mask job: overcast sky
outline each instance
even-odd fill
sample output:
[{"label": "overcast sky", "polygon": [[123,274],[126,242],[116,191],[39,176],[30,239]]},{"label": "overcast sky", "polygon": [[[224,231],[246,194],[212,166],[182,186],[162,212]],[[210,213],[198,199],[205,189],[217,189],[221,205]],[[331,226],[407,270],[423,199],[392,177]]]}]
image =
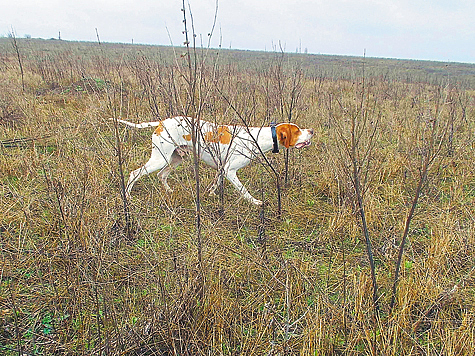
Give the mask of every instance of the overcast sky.
[{"label": "overcast sky", "polygon": [[[381,57],[475,63],[475,0],[219,0],[215,30],[211,40],[211,46],[238,49],[263,50],[271,51],[280,46],[287,52],[307,49],[308,53],[363,56],[365,49],[367,57]],[[0,35],[6,35],[13,29],[18,37],[29,35],[34,38],[57,38],[60,30],[62,40],[96,41],[96,27],[103,42],[118,42],[168,45],[172,43],[178,45],[183,43],[182,0],[81,0],[77,1],[55,0],[0,0]],[[207,36],[212,27],[217,0],[188,0],[185,5],[191,7],[196,35],[207,45]]]}]

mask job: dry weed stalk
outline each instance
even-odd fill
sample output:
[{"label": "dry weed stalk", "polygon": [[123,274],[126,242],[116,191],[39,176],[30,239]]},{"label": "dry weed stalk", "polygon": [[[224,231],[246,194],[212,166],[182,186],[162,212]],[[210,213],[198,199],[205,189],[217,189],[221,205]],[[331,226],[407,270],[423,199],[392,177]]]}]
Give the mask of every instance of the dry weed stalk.
[{"label": "dry weed stalk", "polygon": [[[187,74],[185,74],[178,64],[177,69],[186,83],[186,98],[184,102],[181,102],[181,110],[182,114],[188,120],[188,124],[191,130],[191,134],[194,174],[195,189],[196,228],[197,250],[198,261],[201,272],[203,274],[202,242],[201,207],[200,166],[200,144],[203,134],[199,122],[202,117],[203,109],[209,99],[210,89],[206,79],[206,51],[201,51],[201,57],[199,56],[196,41],[197,35],[195,32],[191,6],[189,3],[189,20],[186,11],[185,0],[183,0],[182,5],[184,33],[185,40],[184,43],[186,50],[185,56],[187,65]],[[214,21],[211,30],[208,34],[208,51],[211,42],[217,18],[218,3],[216,1]],[[178,63],[179,58],[175,56],[175,61]],[[191,27],[190,29],[187,21],[190,21]],[[188,33],[191,29],[191,39]]]},{"label": "dry weed stalk", "polygon": [[[367,255],[370,266],[371,276],[373,291],[372,299],[376,318],[379,313],[378,290],[376,275],[376,271],[369,230],[367,223],[364,200],[364,195],[367,188],[366,183],[370,171],[370,167],[378,131],[379,116],[376,110],[370,107],[367,98],[369,92],[365,86],[364,72],[361,82],[361,92],[357,94],[353,106],[344,101],[343,92],[335,98],[331,94],[329,98],[328,108],[332,127],[335,129],[338,151],[338,166],[351,183],[354,193],[354,199],[358,215],[361,220],[361,225],[362,231],[365,241]],[[334,108],[333,99],[337,101],[338,108]],[[338,109],[339,113],[336,113],[335,109]]]},{"label": "dry weed stalk", "polygon": [[14,30],[12,28],[10,33],[9,34],[10,37],[12,42],[12,46],[15,52],[20,70],[22,87],[23,92],[25,91],[25,87],[24,74],[22,58],[19,47]]},{"label": "dry weed stalk", "polygon": [[429,171],[434,161],[438,158],[445,143],[449,127],[453,127],[453,115],[449,115],[449,120],[441,120],[443,108],[446,104],[442,88],[438,88],[435,98],[435,111],[433,114],[429,112],[426,118],[428,129],[422,125],[419,140],[423,143],[424,147],[419,147],[420,156],[421,154],[418,170],[419,175],[416,187],[410,208],[405,220],[404,229],[399,247],[398,254],[395,266],[394,280],[392,288],[392,294],[389,308],[391,312],[396,304],[397,291],[397,287],[404,249],[408,238],[410,225],[412,220],[420,197],[422,193],[423,187],[427,184]]},{"label": "dry weed stalk", "polygon": [[[121,60],[115,73],[119,78],[119,91],[113,90],[109,90],[109,88],[105,87],[108,102],[107,103],[108,108],[111,113],[113,118],[115,142],[114,147],[117,159],[117,167],[119,175],[120,191],[120,195],[122,203],[122,207],[125,224],[125,236],[129,241],[132,240],[132,223],[129,204],[127,197],[124,170],[124,158],[122,144],[120,137],[118,123],[117,119],[122,116],[123,110],[123,94],[122,65]],[[110,62],[106,61],[107,56],[104,55],[104,51],[100,39],[98,29],[96,28],[96,35],[99,48],[103,56],[98,61],[98,65],[102,72],[102,77],[107,78],[110,74],[115,72],[110,67]],[[119,101],[119,108],[116,104],[117,98]]]},{"label": "dry weed stalk", "polygon": [[[303,89],[303,71],[298,67],[293,68],[288,75],[284,61],[286,57],[281,49],[281,53],[275,57],[269,69],[264,69],[258,73],[259,79],[256,83],[251,80],[244,89],[244,93],[240,92],[236,92],[236,87],[232,90],[228,90],[223,83],[218,80],[215,82],[216,90],[232,111],[239,119],[239,124],[243,126],[247,129],[256,121],[260,108],[259,98],[264,94],[263,99],[265,103],[263,119],[259,120],[259,125],[262,127],[277,121],[278,116],[288,122],[294,121],[294,116],[298,111]],[[289,178],[289,149],[284,149],[284,169],[282,174],[273,161],[268,159],[261,151],[258,157],[265,168],[271,172],[275,178],[277,194],[277,211],[276,215],[279,220],[282,216],[282,198],[281,175],[284,176],[284,184],[288,184]],[[260,151],[256,138],[253,138],[256,147]]]}]

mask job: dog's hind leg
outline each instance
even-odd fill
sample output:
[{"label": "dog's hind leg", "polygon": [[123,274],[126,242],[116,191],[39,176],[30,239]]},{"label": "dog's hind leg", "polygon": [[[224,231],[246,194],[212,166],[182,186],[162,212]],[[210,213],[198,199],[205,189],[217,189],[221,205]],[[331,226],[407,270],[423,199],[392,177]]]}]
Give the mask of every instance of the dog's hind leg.
[{"label": "dog's hind leg", "polygon": [[162,182],[167,192],[171,193],[174,190],[170,188],[170,187],[167,182],[167,179],[171,171],[176,167],[182,162],[182,157],[183,156],[178,153],[176,149],[173,153],[168,164],[168,165],[161,169],[161,170],[158,174],[158,176]]},{"label": "dog's hind leg", "polygon": [[160,150],[156,147],[154,147],[150,158],[146,164],[139,168],[131,172],[127,184],[126,193],[129,198],[134,184],[137,180],[146,175],[162,169],[168,166],[171,161],[171,157],[173,153],[174,149],[173,147],[167,150]]}]

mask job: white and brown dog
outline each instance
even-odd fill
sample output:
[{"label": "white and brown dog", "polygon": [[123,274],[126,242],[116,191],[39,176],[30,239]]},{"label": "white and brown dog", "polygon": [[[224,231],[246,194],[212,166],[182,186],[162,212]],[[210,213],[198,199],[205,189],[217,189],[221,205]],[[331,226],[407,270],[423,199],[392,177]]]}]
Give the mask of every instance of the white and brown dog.
[{"label": "white and brown dog", "polygon": [[[276,152],[279,144],[287,148],[302,148],[310,145],[310,140],[314,133],[312,129],[301,129],[293,123],[284,123],[269,127],[253,127],[218,125],[200,119],[198,129],[200,149],[200,159],[210,166],[216,169],[222,168],[225,176],[234,186],[244,198],[257,205],[261,205],[262,201],[255,199],[242,184],[236,174],[238,170],[248,165],[253,158],[272,149]],[[168,192],[173,190],[167,185],[167,178],[173,168],[180,164],[185,153],[191,150],[192,144],[192,136],[191,132],[192,118],[180,116],[166,119],[162,121],[135,124],[124,120],[116,120],[134,128],[156,127],[152,137],[152,150],[151,157],[145,165],[131,172],[127,185],[127,195],[129,196],[135,182],[141,177],[159,170],[158,175]],[[216,182],[210,192],[213,193],[217,186]],[[195,126],[199,122],[195,121]]]}]

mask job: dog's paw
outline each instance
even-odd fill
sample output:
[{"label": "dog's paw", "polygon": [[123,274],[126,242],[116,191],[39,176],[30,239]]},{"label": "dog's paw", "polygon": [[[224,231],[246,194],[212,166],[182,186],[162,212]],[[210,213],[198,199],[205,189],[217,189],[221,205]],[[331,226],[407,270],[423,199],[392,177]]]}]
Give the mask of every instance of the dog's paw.
[{"label": "dog's paw", "polygon": [[262,201],[255,199],[253,199],[253,204],[255,204],[257,206],[262,206],[264,203]]}]

